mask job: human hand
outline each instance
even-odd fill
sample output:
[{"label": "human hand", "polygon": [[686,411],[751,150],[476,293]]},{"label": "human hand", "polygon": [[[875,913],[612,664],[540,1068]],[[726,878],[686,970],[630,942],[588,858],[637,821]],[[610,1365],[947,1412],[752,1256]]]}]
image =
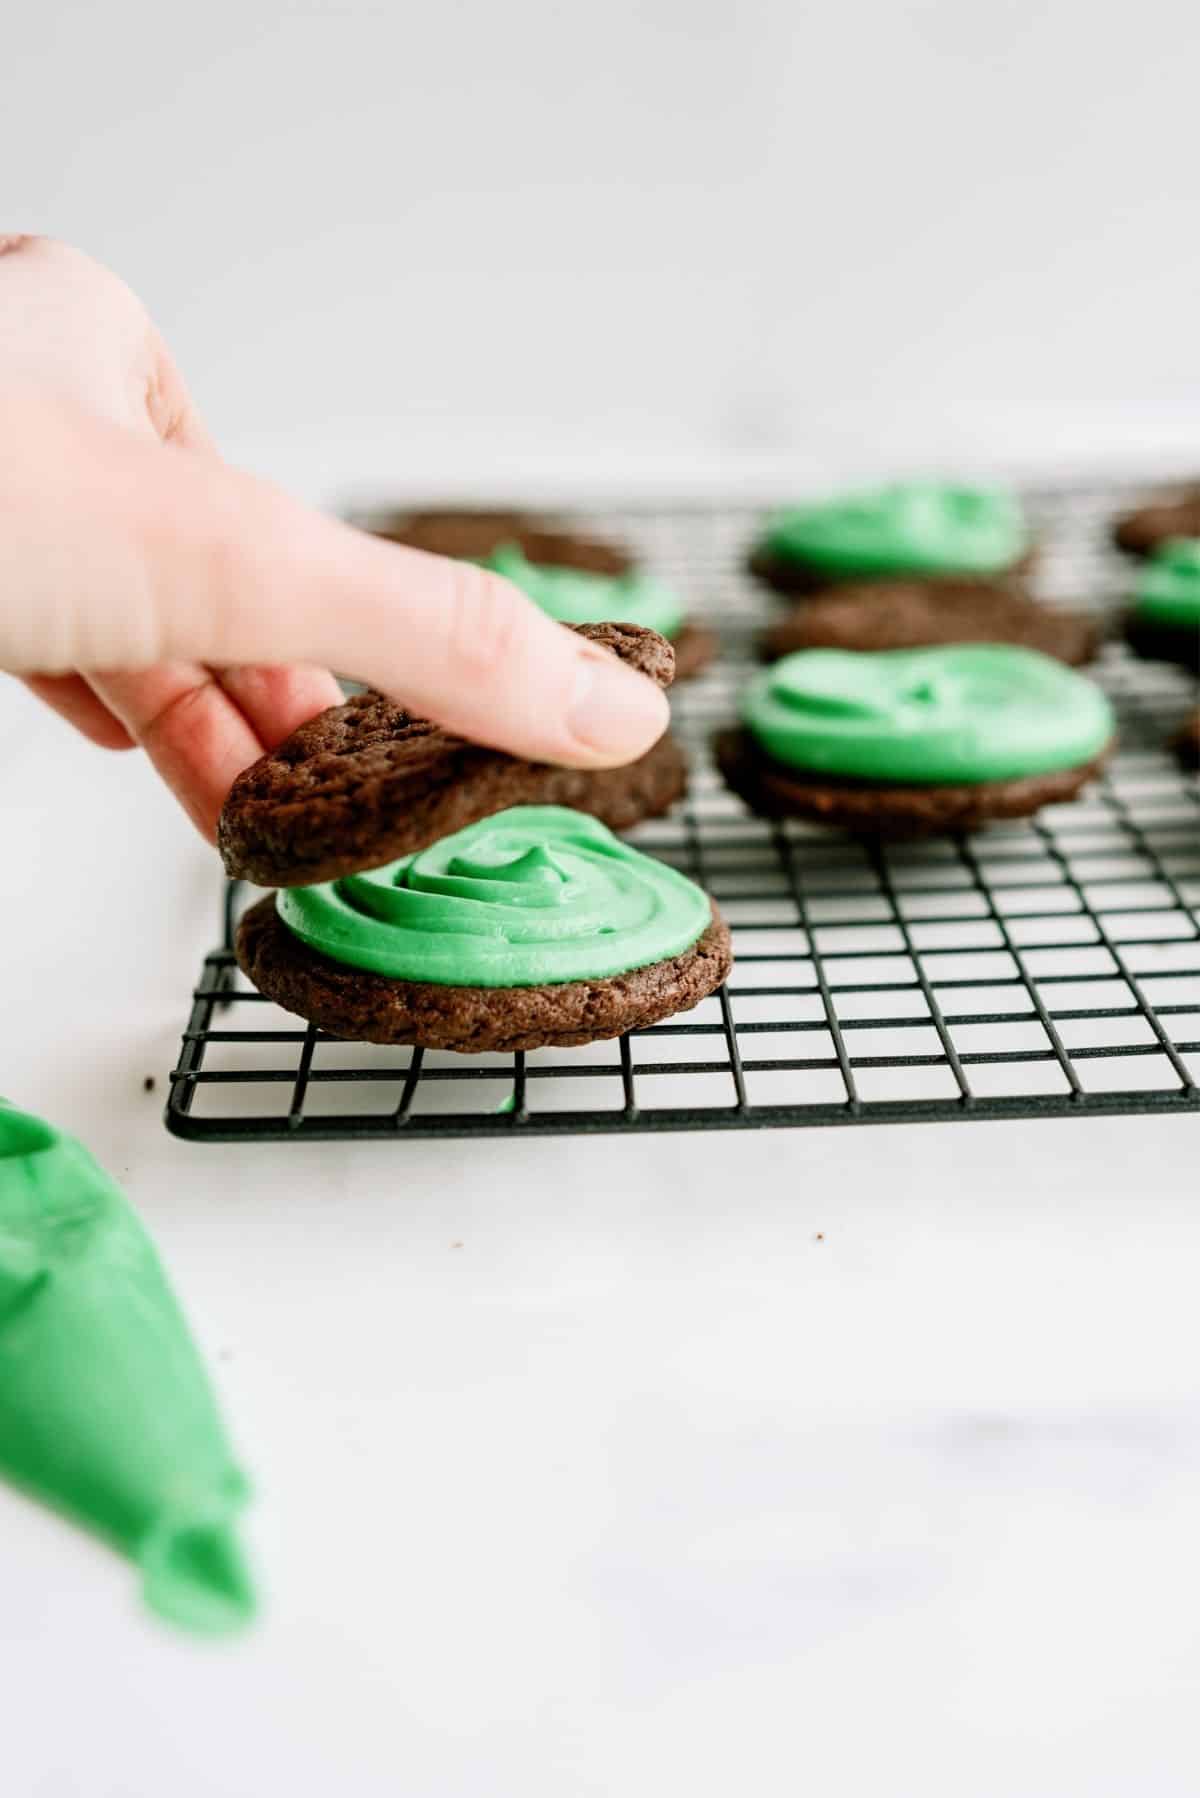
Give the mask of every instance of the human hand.
[{"label": "human hand", "polygon": [[386,543],[308,509],[270,485],[223,464],[147,311],[121,281],[79,252],[44,238],[0,237],[0,668],[13,673],[92,741],[109,748],[141,746],[208,839],[236,773],[341,694],[329,668],[362,680],[472,740],[538,760],[582,767],[616,766],[641,754],[665,730],[668,706],[658,686],[545,617],[511,583],[485,570]]}]

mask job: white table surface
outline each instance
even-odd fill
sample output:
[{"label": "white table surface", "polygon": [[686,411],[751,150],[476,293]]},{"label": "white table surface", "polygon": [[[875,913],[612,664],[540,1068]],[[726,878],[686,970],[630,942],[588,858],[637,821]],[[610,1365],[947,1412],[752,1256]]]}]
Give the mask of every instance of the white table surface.
[{"label": "white table surface", "polygon": [[261,1624],[235,1645],[180,1640],[141,1612],[128,1567],[58,1520],[0,1488],[0,1787],[14,1798],[377,1798],[574,1798],[574,1794],[963,1795],[1194,1794],[1200,1776],[1200,1395],[1198,1119],[1143,1118],[527,1142],[199,1147],[169,1139],[159,1117],[189,987],[215,929],[217,866],[137,760],[89,750],[9,683],[0,692],[2,1091],[80,1134],[120,1179],[151,1227],[206,1349],[259,1499],[247,1523],[266,1598]]}]

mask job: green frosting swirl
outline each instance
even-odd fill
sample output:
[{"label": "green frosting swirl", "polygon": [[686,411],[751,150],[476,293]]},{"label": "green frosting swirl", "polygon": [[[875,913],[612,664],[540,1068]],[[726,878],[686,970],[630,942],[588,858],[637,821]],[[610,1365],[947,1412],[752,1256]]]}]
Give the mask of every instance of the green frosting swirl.
[{"label": "green frosting swirl", "polygon": [[497,547],[481,564],[501,574],[521,588],[543,611],[560,623],[571,624],[614,622],[631,623],[654,630],[666,638],[676,637],[684,621],[684,607],[678,597],[658,580],[634,569],[616,578],[573,569],[529,562],[518,547],[508,544]]},{"label": "green frosting swirl", "polygon": [[793,767],[882,782],[969,783],[1013,778],[1077,766],[1095,756],[1114,735],[1114,717],[1107,698],[1093,683],[1056,660],[1034,651],[1008,645],[970,645],[865,653],[818,649],[788,655],[756,677],[743,695],[742,716],[747,729],[773,759]]},{"label": "green frosting swirl", "polygon": [[1172,538],[1163,544],[1147,567],[1135,591],[1135,609],[1138,617],[1171,627],[1200,629],[1200,538]]},{"label": "green frosting swirl", "polygon": [[852,494],[779,512],[768,524],[763,547],[776,558],[812,565],[834,579],[887,574],[990,574],[1006,569],[1021,558],[1028,546],[1028,534],[1017,499],[1004,490],[912,482]]},{"label": "green frosting swirl", "polygon": [[394,978],[454,986],[519,987],[605,978],[678,955],[693,945],[712,921],[708,897],[682,874],[626,845],[595,819],[567,808],[515,806],[386,866],[315,886],[281,890],[275,899],[279,917],[304,943],[332,959]]}]

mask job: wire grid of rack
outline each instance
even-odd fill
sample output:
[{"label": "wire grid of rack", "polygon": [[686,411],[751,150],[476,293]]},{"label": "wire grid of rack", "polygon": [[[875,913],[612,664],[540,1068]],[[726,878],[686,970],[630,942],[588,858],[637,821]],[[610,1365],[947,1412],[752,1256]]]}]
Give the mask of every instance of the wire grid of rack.
[{"label": "wire grid of rack", "polygon": [[[1107,774],[1077,802],[967,838],[882,847],[804,825],[761,822],[721,787],[707,747],[754,663],[755,638],[775,605],[743,572],[744,552],[762,523],[757,507],[697,507],[576,513],[566,521],[629,541],[720,633],[723,653],[711,671],[673,692],[675,728],[692,753],[691,795],[672,814],[631,832],[631,840],[692,876],[714,894],[732,928],[736,963],[726,988],[683,1017],[582,1049],[471,1056],[342,1042],[280,1010],[249,988],[229,947],[240,906],[254,896],[231,884],[225,894],[222,943],[205,957],[171,1082],[165,1123],[177,1135],[204,1141],[338,1139],[699,1129],[1180,1111],[1200,1105],[1200,790],[1164,746],[1197,697],[1182,670],[1137,660],[1111,641],[1094,671],[1118,710],[1121,748]],[[1106,540],[1109,522],[1136,495],[1115,485],[1030,492],[1025,499],[1042,544],[1038,582],[1048,602],[1119,607],[1131,577]]]}]

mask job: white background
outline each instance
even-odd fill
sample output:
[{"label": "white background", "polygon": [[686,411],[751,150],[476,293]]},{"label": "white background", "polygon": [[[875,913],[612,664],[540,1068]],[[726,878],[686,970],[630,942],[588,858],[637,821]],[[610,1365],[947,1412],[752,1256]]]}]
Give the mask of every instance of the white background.
[{"label": "white background", "polygon": [[[0,1785],[15,1798],[606,1798],[693,1794],[839,1798],[1180,1798],[1197,1790],[1199,1428],[1195,1120],[1145,1119],[539,1144],[202,1150],[168,1140],[157,1119],[187,986],[214,931],[214,864],[142,765],[97,755],[12,688],[0,698],[0,1087],[80,1133],[122,1180],[154,1230],[206,1348],[260,1497],[249,1525],[268,1600],[260,1629],[225,1650],[176,1641],[139,1613],[128,1568],[0,1488]],[[1197,459],[1196,9],[1182,4],[1038,4],[625,0],[590,6],[309,8],[38,5],[5,22],[0,227],[52,230],[111,262],[146,296],[230,453],[319,495],[395,484],[514,485],[517,471],[614,483],[916,462]]]},{"label": "white background", "polygon": [[78,242],[122,272],[151,305],[229,452],[319,494],[362,481],[480,473],[501,483],[517,463],[581,464],[600,447],[624,466],[767,455],[813,468],[917,459],[1126,460],[1137,452],[1195,452],[1200,385],[1196,98],[1200,16],[1188,0],[1145,0],[1135,9],[1078,0],[609,0],[602,7],[538,0],[490,4],[99,6],[43,0],[7,22],[0,137],[0,211],[6,228],[44,229]]}]

